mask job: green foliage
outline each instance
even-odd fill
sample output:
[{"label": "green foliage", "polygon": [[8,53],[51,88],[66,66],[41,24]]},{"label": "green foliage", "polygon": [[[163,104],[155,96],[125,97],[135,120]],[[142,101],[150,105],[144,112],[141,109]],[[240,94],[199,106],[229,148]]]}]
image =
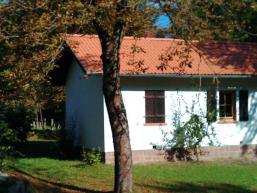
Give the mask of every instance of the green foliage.
[{"label": "green foliage", "polygon": [[53,69],[55,65],[55,60],[63,48],[64,41],[64,37],[68,27],[74,23],[71,19],[77,3],[72,4],[61,1],[30,1],[14,0],[7,3],[0,7],[0,94],[0,102],[5,101],[21,101],[25,104],[37,109],[43,109],[50,102],[58,100],[63,100],[63,91],[55,87],[51,87],[48,75],[49,71]]},{"label": "green foliage", "polygon": [[15,148],[18,144],[26,141],[28,133],[30,130],[30,125],[32,118],[32,111],[31,111],[21,104],[15,104],[5,103],[0,105],[0,134],[1,132],[0,139],[0,166],[1,170],[6,169],[10,165],[8,160],[16,153]]},{"label": "green foliage", "polygon": [[192,156],[195,156],[197,160],[199,159],[199,155],[202,153],[200,149],[202,143],[205,138],[211,146],[214,142],[213,141],[213,137],[215,136],[213,128],[207,124],[205,122],[199,115],[193,114],[192,114],[189,120],[183,124],[180,123],[176,125],[176,127],[174,131],[170,132],[163,132],[164,135],[163,140],[165,144],[164,146],[167,147],[167,152],[169,156],[168,159],[173,160],[175,155],[175,157],[180,160],[192,160]]},{"label": "green foliage", "polygon": [[6,147],[0,146],[0,171],[2,172],[6,172],[13,166],[14,162],[13,155],[15,151],[14,151],[12,147]]},{"label": "green foliage", "polygon": [[241,1],[239,0],[218,0],[177,0],[175,1],[161,0],[157,1],[161,7],[161,10],[169,16],[172,23],[171,30],[173,34],[176,38],[180,38],[190,40],[225,40],[248,41],[257,41],[257,29],[256,25],[257,11],[257,5],[256,1],[248,0]]},{"label": "green foliage", "polygon": [[118,14],[117,2],[111,0],[98,2],[92,1],[82,1],[78,0],[66,1],[59,0],[55,1],[48,0],[44,1],[32,1],[14,0],[7,3],[0,7],[0,97],[0,101],[7,100],[19,100],[38,109],[43,109],[48,101],[56,96],[63,96],[63,92],[56,88],[50,86],[49,73],[55,66],[55,61],[63,50],[65,37],[67,33],[95,33],[93,22],[98,21],[111,35],[115,27],[115,22],[119,21],[126,24],[125,33],[132,35],[138,35],[143,34],[144,29],[148,28],[152,25],[151,8],[147,7],[146,1],[142,0],[138,1],[134,0],[130,0],[127,7],[123,12]]},{"label": "green foliage", "polygon": [[6,158],[13,152],[13,148],[10,146],[10,142],[12,141],[16,141],[17,140],[14,131],[8,128],[8,124],[3,120],[4,117],[2,113],[0,113],[0,134],[1,132],[0,139],[0,171],[4,171],[8,169],[8,165],[6,161]]},{"label": "green foliage", "polygon": [[5,103],[0,105],[0,126],[1,134],[0,138],[1,143],[8,144],[13,144],[19,142],[25,142],[27,138],[28,132],[30,131],[33,114],[32,110],[28,108],[22,104],[18,103],[12,103],[14,104],[9,103]]},{"label": "green foliage", "polygon": [[100,163],[102,159],[102,154],[100,150],[101,149],[96,149],[94,148],[90,150],[85,150],[83,147],[82,151],[82,155],[81,153],[82,161],[87,165],[91,165],[89,166],[95,165]]},{"label": "green foliage", "polygon": [[190,147],[194,148],[199,147],[200,143],[203,139],[204,137],[208,136],[208,132],[205,129],[205,125],[198,115],[193,114],[190,119],[190,120],[186,122],[186,123],[176,130],[174,134],[175,134],[176,140],[174,147],[181,148]]},{"label": "green foliage", "polygon": [[0,144],[2,145],[6,145],[10,143],[11,142],[16,142],[17,140],[17,136],[16,138],[15,131],[13,129],[9,129],[8,126],[8,125],[4,120],[3,121],[1,116],[0,125],[0,134],[1,132],[0,139]]}]

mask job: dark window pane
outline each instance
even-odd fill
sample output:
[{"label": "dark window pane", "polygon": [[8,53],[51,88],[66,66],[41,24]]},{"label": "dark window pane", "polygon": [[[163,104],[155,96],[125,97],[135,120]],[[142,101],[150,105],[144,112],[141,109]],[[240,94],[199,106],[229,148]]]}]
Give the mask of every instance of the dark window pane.
[{"label": "dark window pane", "polygon": [[248,121],[248,91],[246,90],[241,90],[239,93],[239,109],[240,117],[240,121]]},{"label": "dark window pane", "polygon": [[225,117],[225,107],[224,106],[220,106],[220,117]]},{"label": "dark window pane", "polygon": [[225,110],[225,116],[228,117],[232,117],[233,116],[232,111],[232,105],[228,104],[230,105],[226,105]]},{"label": "dark window pane", "polygon": [[146,119],[146,123],[164,123],[165,121],[165,100],[164,91],[145,91],[145,102],[146,116],[145,114]]},{"label": "dark window pane", "polygon": [[152,98],[148,98],[144,99],[146,100],[146,106],[145,107],[146,111],[146,115],[151,115],[154,109],[154,102]]},{"label": "dark window pane", "polygon": [[226,105],[231,105],[232,103],[232,93],[226,93],[224,94],[225,100]]},{"label": "dark window pane", "polygon": [[233,120],[236,121],[237,120],[236,109],[236,92],[234,92],[236,91],[232,92],[232,105],[231,103],[232,107],[232,112]]}]

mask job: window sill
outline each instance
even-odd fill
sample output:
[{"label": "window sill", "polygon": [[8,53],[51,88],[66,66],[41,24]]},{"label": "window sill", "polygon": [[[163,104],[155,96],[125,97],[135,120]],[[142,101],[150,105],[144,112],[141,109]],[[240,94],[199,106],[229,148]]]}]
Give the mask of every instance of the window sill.
[{"label": "window sill", "polygon": [[144,126],[163,126],[167,125],[167,123],[145,123]]},{"label": "window sill", "polygon": [[237,121],[229,119],[225,120],[227,119],[222,119],[224,120],[220,120],[219,119],[218,124],[236,124],[237,122]]}]

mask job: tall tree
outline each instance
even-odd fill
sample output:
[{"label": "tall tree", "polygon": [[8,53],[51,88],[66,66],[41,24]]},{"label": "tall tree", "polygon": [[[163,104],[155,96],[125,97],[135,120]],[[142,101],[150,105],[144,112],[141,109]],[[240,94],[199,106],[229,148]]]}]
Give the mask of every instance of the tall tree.
[{"label": "tall tree", "polygon": [[26,1],[18,0],[14,0],[1,7],[0,12],[0,75],[3,87],[1,86],[0,94],[4,101],[10,92],[13,94],[12,100],[18,97],[26,100],[38,102],[38,98],[42,99],[39,94],[46,85],[48,72],[54,67],[54,60],[60,52],[65,38],[65,33],[76,30],[79,25],[79,32],[83,32],[88,27],[95,30],[98,35],[101,42],[102,50],[103,74],[103,91],[111,124],[115,154],[115,184],[114,189],[116,193],[132,192],[132,159],[128,123],[120,87],[120,75],[119,77],[120,66],[119,53],[122,40],[126,32],[132,35],[138,36],[142,35],[145,28],[149,28],[152,21],[152,14],[145,0],[122,0],[92,1],[82,0],[64,1],[60,0],[52,1],[30,0]]},{"label": "tall tree", "polygon": [[118,1],[95,1],[89,8],[93,11],[93,19],[92,21],[100,40],[102,49],[103,77],[103,90],[112,131],[115,159],[115,181],[114,192],[117,193],[132,192],[132,155],[129,134],[129,129],[127,117],[122,97],[119,71],[120,73],[120,62],[119,53],[122,40],[126,31],[132,32],[135,34],[140,34],[140,29],[147,28],[151,17],[151,15],[147,9],[146,1],[124,0],[120,0]]},{"label": "tall tree", "polygon": [[127,192],[132,192],[132,155],[129,134],[129,129],[128,122],[124,105],[121,92],[119,70],[120,72],[120,64],[119,53],[120,47],[124,33],[125,22],[122,19],[122,17],[125,13],[129,2],[124,0],[118,2],[113,5],[116,9],[114,13],[110,15],[114,16],[115,20],[110,29],[104,27],[104,25],[99,21],[104,18],[107,13],[103,14],[99,11],[96,12],[99,18],[95,18],[93,22],[101,43],[102,51],[103,73],[103,91],[106,103],[111,126],[113,139],[115,159],[115,185],[114,190],[116,193]]}]

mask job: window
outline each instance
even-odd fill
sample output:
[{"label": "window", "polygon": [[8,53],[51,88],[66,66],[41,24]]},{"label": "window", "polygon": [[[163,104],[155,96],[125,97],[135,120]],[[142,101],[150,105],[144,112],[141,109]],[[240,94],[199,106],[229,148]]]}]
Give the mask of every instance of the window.
[{"label": "window", "polygon": [[[225,122],[228,121],[228,122],[237,120],[236,109],[236,91],[220,91],[219,94],[219,114],[220,120]],[[209,90],[211,91],[207,91],[207,117],[208,123],[216,121],[217,103],[216,95],[216,91]],[[248,91],[246,90],[240,90],[239,93],[239,121],[248,121],[249,117],[248,116]]]},{"label": "window", "polygon": [[219,111],[220,119],[223,120],[229,120],[236,121],[236,95],[235,91],[220,91],[219,98]]},{"label": "window", "polygon": [[165,96],[164,91],[159,91],[147,90],[149,91],[145,91],[145,122],[148,123],[165,123]]},{"label": "window", "polygon": [[242,90],[240,91],[239,92],[239,103],[240,121],[248,121],[248,91],[246,90]]}]

